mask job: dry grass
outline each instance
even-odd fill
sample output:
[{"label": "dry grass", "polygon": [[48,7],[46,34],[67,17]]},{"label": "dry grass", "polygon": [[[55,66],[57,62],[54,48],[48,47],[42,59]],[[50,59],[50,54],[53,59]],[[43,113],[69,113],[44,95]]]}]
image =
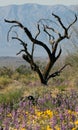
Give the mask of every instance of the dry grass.
[{"label": "dry grass", "polygon": [[[5,69],[7,70],[6,72],[6,74],[4,69],[3,68],[3,72],[1,68],[0,83],[0,95],[2,94],[7,95],[7,93],[13,92],[21,90],[20,93],[23,93],[22,94],[22,96],[26,96],[31,95],[36,96],[40,96],[44,95],[48,93],[51,93],[53,97],[54,96],[58,94],[57,93],[64,91],[70,91],[72,89],[76,89],[77,91],[78,87],[78,55],[75,53],[76,54],[68,55],[68,57],[66,57],[66,59],[63,64],[59,63],[57,68],[57,66],[56,65],[53,69],[53,71],[54,71],[60,68],[60,66],[64,66],[62,65],[68,62],[72,64],[72,67],[69,66],[65,68],[65,69],[60,75],[60,76],[50,80],[48,84],[48,86],[45,86],[41,84],[39,79],[38,75],[34,72],[31,73],[30,69],[29,72],[27,67],[26,73],[23,74],[21,69],[22,69],[21,67],[20,72],[15,70],[13,73],[13,71],[9,69]],[[21,94],[19,94],[19,95],[20,96]],[[26,69],[25,67],[24,69]],[[7,71],[9,70],[9,72]],[[10,71],[11,73],[9,73]],[[10,74],[10,76],[8,75]]]}]

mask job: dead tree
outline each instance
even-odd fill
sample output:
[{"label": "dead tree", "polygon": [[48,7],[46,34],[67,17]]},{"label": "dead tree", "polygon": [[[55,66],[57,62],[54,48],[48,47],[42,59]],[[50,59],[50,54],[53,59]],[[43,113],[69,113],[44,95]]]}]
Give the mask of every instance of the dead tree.
[{"label": "dead tree", "polygon": [[[5,22],[14,24],[15,25],[11,26],[9,31],[7,37],[9,37],[9,34],[12,29],[12,28],[16,27],[20,27],[28,37],[29,39],[32,43],[32,52],[30,53],[27,48],[27,46],[28,44],[24,42],[21,38],[18,37],[18,34],[16,37],[12,37],[12,39],[15,39],[19,41],[23,47],[23,49],[18,53],[16,54],[21,54],[19,53],[23,52],[22,56],[24,60],[30,64],[32,70],[37,72],[37,73],[39,76],[41,83],[45,84],[46,86],[48,82],[51,78],[61,75],[60,74],[67,65],[68,65],[70,64],[65,64],[62,68],[55,72],[51,74],[50,73],[53,66],[60,56],[62,51],[61,46],[58,54],[56,53],[58,46],[59,43],[66,38],[69,39],[70,37],[69,32],[68,32],[72,25],[77,21],[77,17],[75,13],[75,19],[71,22],[72,23],[68,25],[68,27],[65,26],[60,17],[53,13],[52,14],[57,21],[59,25],[63,30],[62,34],[58,31],[52,27],[48,26],[49,25],[42,24],[43,26],[43,30],[46,34],[47,35],[49,40],[51,44],[51,48],[49,47],[43,42],[39,40],[38,41],[38,36],[39,36],[41,32],[40,27],[40,22],[42,19],[39,20],[37,24],[38,33],[37,33],[35,37],[33,37],[30,31],[27,27],[23,26],[23,24],[18,21],[14,20],[10,21],[5,19]],[[42,72],[39,66],[35,63],[33,53],[34,55],[34,46],[36,45],[40,46],[45,49],[48,55],[49,59],[49,60],[46,66],[45,67],[45,68],[44,72]],[[54,33],[59,37],[56,38],[51,34]],[[45,19],[44,20],[45,22]]]}]

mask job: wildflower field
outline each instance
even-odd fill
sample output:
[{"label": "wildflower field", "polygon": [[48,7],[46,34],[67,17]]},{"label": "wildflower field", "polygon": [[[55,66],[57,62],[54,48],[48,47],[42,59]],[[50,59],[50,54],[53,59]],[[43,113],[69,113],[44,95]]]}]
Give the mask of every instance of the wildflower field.
[{"label": "wildflower field", "polygon": [[0,71],[0,130],[78,130],[78,73],[77,75],[78,69],[78,62],[74,63],[74,65],[71,69],[70,67],[65,70],[60,76],[55,79],[52,79],[48,86],[44,86],[40,84],[37,74],[31,73],[31,72],[27,67],[27,72],[24,67],[23,65],[21,70],[20,68],[19,68],[14,71],[10,69],[1,68]]},{"label": "wildflower field", "polygon": [[33,102],[32,100],[28,100],[28,98],[24,99],[25,100],[20,100],[18,103],[14,104],[11,103],[7,105],[8,104],[1,104],[0,107],[0,129],[2,130],[3,127],[3,130],[77,130],[78,128],[78,93],[74,91],[71,91],[71,92],[67,94],[65,93],[61,93],[56,96],[57,97],[51,97],[53,96],[49,93],[40,98]]}]

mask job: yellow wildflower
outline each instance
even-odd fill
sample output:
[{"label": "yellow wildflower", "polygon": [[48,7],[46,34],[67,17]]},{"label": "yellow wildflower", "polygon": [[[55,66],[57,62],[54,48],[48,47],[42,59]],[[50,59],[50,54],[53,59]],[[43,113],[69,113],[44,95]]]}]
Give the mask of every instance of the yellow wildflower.
[{"label": "yellow wildflower", "polygon": [[47,110],[43,113],[46,115],[50,117],[51,119],[53,115],[53,112],[50,110]]},{"label": "yellow wildflower", "polygon": [[71,129],[73,130],[77,130],[77,128],[75,127],[73,128]]},{"label": "yellow wildflower", "polygon": [[61,130],[58,126],[57,124],[55,127],[56,130]]},{"label": "yellow wildflower", "polygon": [[67,113],[72,114],[72,111],[70,110],[67,111],[69,112]]},{"label": "yellow wildflower", "polygon": [[25,128],[21,128],[21,130],[27,130]]},{"label": "yellow wildflower", "polygon": [[52,129],[48,124],[46,130],[52,130]]},{"label": "yellow wildflower", "polygon": [[36,114],[39,118],[42,114],[42,112],[38,111],[37,113],[36,111]]},{"label": "yellow wildflower", "polygon": [[78,119],[76,122],[75,120],[75,125],[78,125]]},{"label": "yellow wildflower", "polygon": [[25,114],[27,115],[28,113],[26,110]]},{"label": "yellow wildflower", "polygon": [[12,117],[12,114],[10,113],[6,115],[8,116],[6,117]]}]

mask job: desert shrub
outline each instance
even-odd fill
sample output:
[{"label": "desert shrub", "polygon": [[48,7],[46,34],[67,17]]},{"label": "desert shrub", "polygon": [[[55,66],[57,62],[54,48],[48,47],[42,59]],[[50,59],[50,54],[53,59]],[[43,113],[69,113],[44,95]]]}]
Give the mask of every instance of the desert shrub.
[{"label": "desert shrub", "polygon": [[20,66],[16,69],[16,73],[17,72],[20,74],[30,74],[31,72],[31,71],[28,66],[22,65]]},{"label": "desert shrub", "polygon": [[77,47],[73,53],[68,53],[68,55],[65,60],[65,63],[69,62],[72,66],[72,68],[74,71],[78,70],[78,49]]},{"label": "desert shrub", "polygon": [[0,76],[8,75],[6,76],[11,77],[13,73],[13,70],[10,68],[6,67],[2,67],[1,69],[0,67]]},{"label": "desert shrub", "polygon": [[65,91],[66,87],[67,86],[59,86],[57,87],[59,91]]},{"label": "desert shrub", "polygon": [[2,103],[4,103],[8,105],[10,103],[14,103],[12,102],[17,103],[22,96],[23,94],[23,90],[22,89],[18,89],[18,90],[9,91],[9,92],[2,94],[0,94],[0,103],[4,104]]},{"label": "desert shrub", "polygon": [[4,77],[5,76],[1,76],[0,79],[0,87],[2,87],[2,88],[6,86],[10,83],[12,82],[11,78],[10,78],[6,76]]},{"label": "desert shrub", "polygon": [[39,60],[37,60],[36,63],[41,69],[42,70],[44,70],[46,62],[44,60],[43,62]]},{"label": "desert shrub", "polygon": [[22,74],[21,76],[20,74],[20,79],[19,79],[22,84],[27,84],[29,82],[30,78],[29,79],[26,75]]},{"label": "desert shrub", "polygon": [[20,76],[20,74],[19,73],[15,71],[12,76],[12,79],[15,80],[19,80]]}]

